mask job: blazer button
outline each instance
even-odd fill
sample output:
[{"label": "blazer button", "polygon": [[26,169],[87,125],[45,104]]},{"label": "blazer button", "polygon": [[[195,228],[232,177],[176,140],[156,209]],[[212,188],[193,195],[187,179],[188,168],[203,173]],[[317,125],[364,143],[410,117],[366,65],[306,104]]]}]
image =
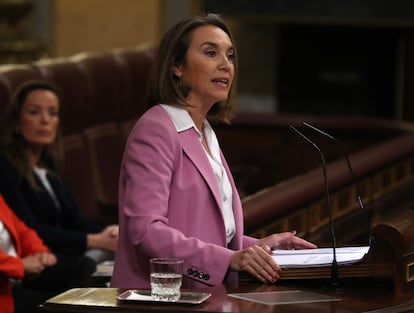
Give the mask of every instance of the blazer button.
[{"label": "blazer button", "polygon": [[200,272],[198,276],[200,279],[203,279],[205,274],[202,272]]},{"label": "blazer button", "polygon": [[209,274],[205,274],[203,278],[205,279],[203,280],[209,280],[210,277]]},{"label": "blazer button", "polygon": [[199,275],[199,271],[198,270],[194,270],[193,272],[193,276],[196,277]]},{"label": "blazer button", "polygon": [[193,269],[192,268],[188,268],[187,273],[188,275],[192,275],[193,273]]}]

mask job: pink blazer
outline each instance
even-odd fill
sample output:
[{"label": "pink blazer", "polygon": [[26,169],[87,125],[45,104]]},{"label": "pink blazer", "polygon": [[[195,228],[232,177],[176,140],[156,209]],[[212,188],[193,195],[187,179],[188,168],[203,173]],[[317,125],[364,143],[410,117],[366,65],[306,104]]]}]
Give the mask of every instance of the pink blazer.
[{"label": "pink blazer", "polygon": [[172,257],[184,260],[183,276],[183,287],[195,289],[202,287],[237,281],[238,277],[237,273],[228,270],[229,262],[234,250],[239,250],[254,244],[257,239],[243,235],[243,215],[240,199],[228,166],[222,155],[222,161],[233,188],[233,208],[236,226],[236,234],[227,248],[224,221],[222,215],[218,184],[208,159],[201,145],[195,130],[191,129],[178,133],[170,117],[161,106],[155,106],[148,110],[135,125],[128,139],[120,171],[119,192],[119,220],[120,234],[113,275],[110,287],[129,288],[149,288],[149,259],[153,257]]}]

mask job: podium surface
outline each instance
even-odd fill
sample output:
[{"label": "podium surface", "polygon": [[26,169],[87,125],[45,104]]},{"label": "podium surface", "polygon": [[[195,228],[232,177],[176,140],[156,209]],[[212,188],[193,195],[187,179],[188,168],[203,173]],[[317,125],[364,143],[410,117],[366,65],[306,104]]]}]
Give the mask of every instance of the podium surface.
[{"label": "podium surface", "polygon": [[[212,294],[209,298],[200,304],[157,303],[149,302],[127,302],[117,300],[117,295],[126,290],[113,288],[81,288],[71,289],[57,296],[50,299],[40,306],[41,312],[157,312],[234,312],[243,313],[252,312],[269,313],[273,312],[282,313],[305,312],[309,313],[334,312],[340,313],[355,312],[414,312],[414,292],[409,292],[402,294],[396,294],[389,282],[366,278],[343,279],[343,289],[339,291],[331,290],[329,286],[329,280],[324,279],[320,280],[292,281],[277,283],[273,285],[266,285],[258,282],[248,281],[241,281],[236,285],[210,287],[201,290]],[[307,301],[285,304],[266,304],[234,297],[232,295],[246,293],[250,295],[257,293],[277,293],[283,291],[298,291],[317,295],[326,300],[316,301]]]},{"label": "podium surface", "polygon": [[[263,284],[244,274],[238,284],[209,287],[196,291],[211,294],[206,300],[199,304],[168,303],[121,301],[116,298],[126,289],[108,288],[79,288],[71,289],[48,300],[40,306],[41,312],[93,313],[98,312],[129,312],[140,313],[163,312],[256,313],[296,313],[300,312],[313,313],[345,313],[364,312],[375,313],[414,312],[414,229],[411,222],[414,217],[414,209],[401,212],[405,214],[389,220],[387,224],[377,224],[372,230],[373,243],[365,260],[361,263],[338,267],[340,290],[333,288],[330,283],[330,267],[323,267],[284,269],[280,280],[274,284]],[[303,295],[288,303],[279,300],[278,295],[271,294],[285,292]],[[254,300],[267,298],[271,297],[271,301],[266,302]],[[188,292],[195,292],[192,290],[182,290]]]}]

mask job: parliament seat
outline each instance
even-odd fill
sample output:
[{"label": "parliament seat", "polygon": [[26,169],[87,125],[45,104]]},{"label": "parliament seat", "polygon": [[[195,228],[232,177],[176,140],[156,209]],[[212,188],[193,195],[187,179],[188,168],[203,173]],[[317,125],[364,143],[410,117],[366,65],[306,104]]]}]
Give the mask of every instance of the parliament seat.
[{"label": "parliament seat", "polygon": [[[121,159],[127,135],[134,122],[145,109],[145,92],[156,49],[151,44],[143,44],[135,47],[109,50],[102,52],[83,52],[72,56],[46,59],[24,64],[13,64],[0,66],[0,116],[4,113],[13,93],[19,85],[30,80],[42,80],[56,84],[62,93],[62,139],[64,156],[60,163],[63,177],[83,211],[94,219],[106,219],[106,223],[111,223],[111,218],[116,219],[117,186]],[[101,209],[110,210],[102,214]]]},{"label": "parliament seat", "polygon": [[[28,80],[35,79],[42,79],[42,74],[35,68],[30,65],[22,64],[17,64],[15,65],[1,65],[0,68],[0,114],[4,113],[11,99],[12,95],[18,86]],[[2,73],[7,73],[7,75],[2,75]]]},{"label": "parliament seat", "polygon": [[78,63],[69,58],[61,58],[37,62],[31,65],[43,74],[41,78],[58,86],[62,93],[62,112],[61,125],[64,135],[68,135],[80,132],[91,123],[90,119],[92,108],[92,91],[91,82],[88,74],[85,68],[81,67]]},{"label": "parliament seat", "polygon": [[100,215],[97,209],[97,192],[95,185],[92,160],[90,150],[85,136],[81,133],[74,133],[63,138],[63,151],[64,157],[63,164],[61,169],[63,178],[69,189],[72,194],[75,195],[79,206],[88,217],[96,221],[100,220]]},{"label": "parliament seat", "polygon": [[89,150],[94,184],[97,198],[97,208],[100,214],[107,220],[109,216],[116,217],[118,197],[118,181],[122,157],[125,145],[125,137],[122,133],[119,124],[115,122],[102,123],[86,128],[84,132]]}]

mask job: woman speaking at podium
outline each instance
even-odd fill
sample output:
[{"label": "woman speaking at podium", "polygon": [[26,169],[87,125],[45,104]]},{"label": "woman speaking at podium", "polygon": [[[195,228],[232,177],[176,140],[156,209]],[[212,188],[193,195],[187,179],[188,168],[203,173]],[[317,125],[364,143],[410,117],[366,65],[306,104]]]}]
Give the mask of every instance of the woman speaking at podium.
[{"label": "woman speaking at podium", "polygon": [[281,269],[271,256],[270,248],[316,248],[314,244],[295,236],[295,231],[276,234],[260,239],[243,235],[243,216],[241,202],[228,165],[222,153],[216,136],[208,120],[227,122],[231,120],[236,89],[235,78],[237,74],[237,54],[233,40],[228,28],[218,15],[210,14],[205,16],[186,19],[178,23],[165,34],[160,44],[149,87],[148,102],[149,108],[137,122],[129,136],[121,167],[119,186],[119,224],[120,234],[111,286],[123,288],[149,288],[149,259],[155,257],[170,257],[184,260],[183,273],[183,287],[196,289],[202,287],[237,281],[239,272],[246,271],[264,283],[274,283],[280,278]]}]

